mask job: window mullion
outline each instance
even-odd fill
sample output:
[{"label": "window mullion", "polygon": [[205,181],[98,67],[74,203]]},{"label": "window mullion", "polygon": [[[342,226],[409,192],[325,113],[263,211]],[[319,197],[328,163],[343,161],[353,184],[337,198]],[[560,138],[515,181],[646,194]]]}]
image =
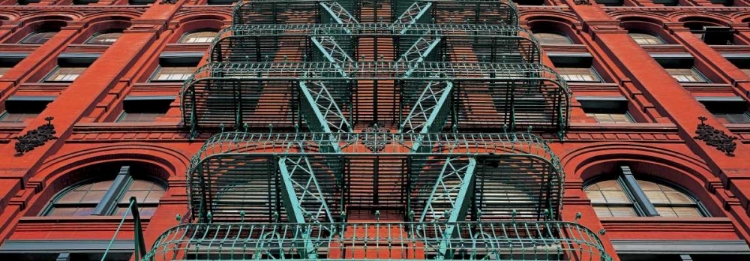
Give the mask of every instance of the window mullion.
[{"label": "window mullion", "polygon": [[659,215],[654,206],[647,197],[644,192],[638,184],[629,167],[627,166],[621,166],[622,172],[622,176],[623,184],[633,196],[635,201],[634,203],[639,206],[646,216],[659,216]]},{"label": "window mullion", "polygon": [[119,197],[126,190],[128,185],[132,182],[132,178],[130,174],[129,166],[123,166],[111,186],[107,191],[101,201],[96,207],[91,215],[109,215],[112,211],[117,205]]}]

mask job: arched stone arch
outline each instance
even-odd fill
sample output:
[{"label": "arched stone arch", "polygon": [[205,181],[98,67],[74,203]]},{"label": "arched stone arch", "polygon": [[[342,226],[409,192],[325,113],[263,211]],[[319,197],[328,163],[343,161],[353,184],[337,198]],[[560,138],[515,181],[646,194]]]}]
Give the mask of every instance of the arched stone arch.
[{"label": "arched stone arch", "polygon": [[532,32],[547,32],[563,34],[572,40],[574,43],[579,44],[582,42],[578,35],[577,23],[578,22],[571,17],[567,17],[563,15],[557,15],[528,13],[521,16],[521,18]]},{"label": "arched stone arch", "polygon": [[185,152],[151,144],[143,144],[133,143],[85,149],[63,155],[45,162],[28,182],[40,184],[41,193],[37,194],[30,202],[28,212],[37,213],[42,210],[56,193],[76,183],[92,178],[90,175],[82,175],[80,170],[102,165],[117,163],[137,164],[153,169],[153,177],[168,183],[183,179],[189,160]]},{"label": "arched stone arch", "polygon": [[128,28],[132,25],[131,20],[137,17],[136,16],[126,15],[128,16],[112,15],[97,15],[99,16],[90,17],[84,21],[86,23],[87,27],[79,33],[77,38],[72,42],[78,44],[79,44],[84,42],[92,36],[97,33],[101,32],[114,30],[118,30],[122,31]]},{"label": "arched stone arch", "polygon": [[676,184],[684,188],[703,203],[713,215],[725,215],[718,199],[707,190],[707,183],[717,180],[702,160],[682,153],[661,147],[640,144],[638,145],[622,143],[611,143],[609,144],[601,144],[580,148],[568,154],[562,158],[563,165],[569,179],[584,181],[591,180],[601,175],[611,173],[622,164],[627,164],[634,172],[659,178]]},{"label": "arched stone arch", "polygon": [[658,36],[668,43],[676,43],[672,36],[664,28],[664,23],[670,22],[665,18],[651,15],[637,14],[626,14],[618,17],[621,22],[621,27],[629,32],[645,33]]},{"label": "arched stone arch", "polygon": [[618,11],[620,12],[615,12],[609,13],[612,17],[621,21],[629,20],[634,19],[640,20],[646,22],[650,22],[660,24],[670,22],[670,19],[665,15],[656,13],[646,12]]},{"label": "arched stone arch", "polygon": [[182,17],[179,19],[175,19],[179,25],[175,30],[169,42],[176,42],[186,33],[187,33],[199,30],[204,30],[208,29],[213,30],[220,31],[224,26],[227,22],[231,21],[231,17],[227,15],[205,14],[195,14]]},{"label": "arched stone arch", "polygon": [[31,16],[19,21],[19,27],[14,31],[16,32],[5,40],[6,43],[16,43],[31,33],[43,28],[50,28],[59,29],[65,27],[71,22],[76,21],[78,17],[63,13],[63,14]]},{"label": "arched stone arch", "polygon": [[732,23],[730,18],[726,16],[707,12],[699,13],[693,13],[677,12],[669,16],[669,17],[672,22],[681,22],[686,24],[691,23],[703,23],[708,25],[719,26],[731,26]]}]

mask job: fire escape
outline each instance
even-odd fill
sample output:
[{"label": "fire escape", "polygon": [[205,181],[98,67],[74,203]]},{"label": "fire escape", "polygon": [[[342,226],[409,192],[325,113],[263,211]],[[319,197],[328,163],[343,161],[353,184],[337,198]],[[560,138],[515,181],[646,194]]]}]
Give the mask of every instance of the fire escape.
[{"label": "fire escape", "polygon": [[596,234],[577,223],[559,221],[564,175],[560,161],[536,132],[564,133],[569,117],[569,92],[565,83],[554,71],[540,63],[541,51],[535,39],[518,25],[518,13],[513,3],[505,0],[278,1],[258,0],[236,4],[232,26],[219,33],[210,50],[210,62],[187,80],[181,92],[184,123],[194,136],[215,132],[192,159],[187,175],[191,222],[166,230],[142,260],[390,259],[539,260],[610,260]]}]

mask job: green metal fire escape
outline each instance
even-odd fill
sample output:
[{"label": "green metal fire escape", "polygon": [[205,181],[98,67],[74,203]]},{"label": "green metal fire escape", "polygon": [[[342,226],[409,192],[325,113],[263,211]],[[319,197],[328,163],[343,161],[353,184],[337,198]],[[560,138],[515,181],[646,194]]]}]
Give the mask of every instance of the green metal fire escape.
[{"label": "green metal fire escape", "polygon": [[[256,0],[235,4],[232,26],[220,32],[210,47],[210,61],[185,82],[181,92],[183,122],[195,138],[198,133],[214,133],[192,159],[187,173],[190,221],[162,233],[143,260],[258,260],[281,259],[307,260],[380,259],[403,260],[433,259],[492,260],[611,260],[595,233],[576,223],[560,221],[564,174],[558,158],[536,133],[564,134],[568,122],[570,93],[564,80],[541,62],[541,47],[531,34],[518,26],[518,13],[513,2],[492,0],[351,0],[331,1],[293,0]],[[358,220],[347,213],[358,208],[374,212],[378,222]],[[391,208],[400,220],[379,221],[381,208]]]}]

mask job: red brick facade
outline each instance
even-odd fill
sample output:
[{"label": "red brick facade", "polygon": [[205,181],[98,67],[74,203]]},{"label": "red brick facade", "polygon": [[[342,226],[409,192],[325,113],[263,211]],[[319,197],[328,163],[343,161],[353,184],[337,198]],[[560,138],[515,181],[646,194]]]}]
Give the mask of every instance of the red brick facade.
[{"label": "red brick facade", "polygon": [[[750,77],[727,59],[727,54],[750,54],[750,0],[735,0],[731,7],[704,0],[679,0],[680,6],[666,6],[647,0],[625,0],[623,6],[611,7],[596,3],[576,4],[574,0],[545,0],[545,6],[519,6],[522,27],[532,30],[552,28],[567,35],[575,44],[543,45],[545,65],[554,66],[548,53],[591,53],[593,67],[604,80],[600,83],[568,83],[574,96],[569,130],[562,141],[547,133],[550,145],[561,160],[566,174],[562,214],[563,220],[574,221],[581,212],[580,222],[594,231],[606,230],[601,238],[608,252],[617,259],[611,240],[750,240],[750,124],[722,124],[695,97],[740,97],[746,101],[750,98]],[[163,52],[205,52],[210,44],[177,44],[184,33],[200,29],[222,29],[231,23],[231,6],[207,5],[206,0],[178,0],[176,4],[128,5],[126,0],[104,0],[86,5],[75,5],[69,0],[44,0],[26,5],[15,5],[15,0],[0,0],[0,53],[23,53],[25,57],[0,78],[0,110],[9,97],[32,96],[52,96],[56,97],[38,117],[21,123],[0,123],[0,200],[0,240],[110,239],[119,223],[120,216],[47,217],[39,215],[55,194],[86,177],[70,174],[83,167],[110,162],[126,162],[151,166],[160,170],[158,178],[168,183],[168,189],[154,215],[144,222],[147,247],[166,229],[179,224],[175,217],[187,213],[186,172],[190,157],[198,151],[209,133],[192,140],[181,122],[179,94],[182,84],[149,82]],[[636,172],[661,178],[684,187],[705,206],[712,217],[694,218],[639,217],[633,218],[598,218],[583,189],[585,182],[612,171],[626,163]],[[151,123],[115,123],[123,108],[123,99],[130,96],[176,96],[168,112]],[[637,124],[601,124],[586,114],[575,96],[624,97],[630,114]],[[711,83],[682,84],[674,80],[651,56],[655,54],[691,54],[694,65]],[[41,81],[56,65],[61,53],[92,53],[99,57],[72,83],[46,83]],[[705,123],[739,138],[732,157],[695,138],[700,116],[708,117]],[[46,123],[47,116],[52,116],[58,138],[19,156],[14,149],[15,138]],[[684,24],[695,21],[710,25],[734,28],[734,45],[709,46],[686,29]],[[30,32],[47,27],[60,27],[60,32],[42,45],[17,44]],[[111,46],[82,44],[94,34],[109,29],[124,29],[122,36]],[[640,47],[628,34],[628,30],[648,31],[661,37],[667,44]],[[118,238],[132,238],[133,226],[125,226]]]}]

